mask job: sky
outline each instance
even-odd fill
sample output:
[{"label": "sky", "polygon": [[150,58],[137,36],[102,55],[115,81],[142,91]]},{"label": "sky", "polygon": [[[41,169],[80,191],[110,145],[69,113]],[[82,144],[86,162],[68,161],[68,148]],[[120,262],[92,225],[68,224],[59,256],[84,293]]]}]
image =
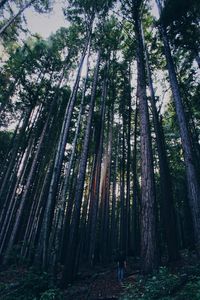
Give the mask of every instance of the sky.
[{"label": "sky", "polygon": [[[35,12],[33,8],[28,8],[25,12],[24,14],[26,19],[28,28],[33,34],[37,33],[41,35],[45,39],[49,37],[52,33],[54,33],[61,27],[67,27],[69,23],[65,20],[64,15],[62,9],[66,5],[67,1],[65,0],[54,0],[54,2],[53,9],[51,13],[44,14],[40,14],[36,12]],[[151,2],[153,15],[157,17],[158,15],[157,7],[154,0],[150,0]],[[82,76],[85,76],[86,70],[86,65],[85,63],[82,72]],[[117,5],[116,7],[115,5],[115,10],[119,10],[119,5]]]},{"label": "sky", "polygon": [[33,8],[29,8],[24,14],[27,22],[28,27],[31,31],[33,33],[39,33],[43,38],[47,38],[51,33],[53,33],[62,26],[65,27],[67,26],[67,22],[64,17],[62,9],[63,5],[62,0],[55,0],[54,7],[53,5],[53,10],[51,13],[43,14],[36,13]]},{"label": "sky", "polygon": [[[64,27],[68,26],[68,22],[65,20],[62,9],[67,2],[68,1],[60,0],[55,0],[54,2],[53,9],[51,13],[43,14],[36,13],[33,8],[30,8],[26,10],[24,14],[26,18],[28,27],[30,31],[34,34],[34,33],[38,33],[44,38],[48,38],[51,34],[56,32],[56,30],[63,26]],[[154,1],[152,1],[153,9],[152,13],[156,16],[158,16],[157,8]]]}]

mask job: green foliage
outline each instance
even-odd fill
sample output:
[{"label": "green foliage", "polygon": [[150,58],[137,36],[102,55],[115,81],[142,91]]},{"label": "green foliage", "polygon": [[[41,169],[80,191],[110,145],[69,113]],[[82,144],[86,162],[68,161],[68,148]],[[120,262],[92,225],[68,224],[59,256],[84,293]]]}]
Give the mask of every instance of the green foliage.
[{"label": "green foliage", "polygon": [[186,300],[190,299],[195,300],[199,300],[200,298],[200,277],[194,277],[192,281],[187,284],[186,285],[182,291],[173,299],[177,300]]},{"label": "green foliage", "polygon": [[60,290],[56,289],[50,289],[46,291],[41,295],[40,300],[59,300],[63,299]]},{"label": "green foliage", "polygon": [[37,272],[33,270],[31,270],[22,274],[21,273],[22,278],[18,283],[8,284],[1,284],[0,289],[0,295],[1,299],[8,300],[14,300],[12,299],[21,300],[59,300],[63,299],[62,296],[62,292],[58,289],[53,286],[52,282],[52,278],[47,273],[43,272]]},{"label": "green foliage", "polygon": [[112,16],[111,18],[105,20],[103,24],[101,25],[100,23],[99,29],[97,29],[94,35],[96,47],[99,48],[103,49],[104,55],[107,55],[111,53],[111,51],[115,51],[119,50],[121,45],[122,39],[122,34],[121,29],[116,18]]},{"label": "green foliage", "polygon": [[181,269],[181,272],[176,274],[171,273],[167,268],[163,267],[159,269],[159,272],[150,277],[146,278],[143,277],[138,279],[134,285],[130,285],[126,286],[126,291],[120,299],[123,300],[149,300],[153,299],[168,300],[187,300],[189,299],[196,300],[200,299],[200,285],[199,266],[189,266]]},{"label": "green foliage", "polygon": [[33,5],[35,10],[40,13],[50,13],[48,12],[52,11],[52,7],[53,1],[51,0],[38,0],[40,1],[35,1],[34,5]]},{"label": "green foliage", "polygon": [[[164,3],[163,10],[161,16],[164,23],[168,28],[168,35],[173,45],[175,50],[180,48],[185,51],[189,51],[191,56],[194,61],[199,52],[199,36],[200,32],[198,23],[200,15],[199,13],[200,9],[200,2],[196,0],[179,0],[175,1],[171,0],[165,0]],[[179,61],[183,61],[181,60],[179,55]]]},{"label": "green foliage", "polygon": [[134,287],[129,286],[127,287],[127,291],[123,297],[120,299],[125,300],[133,299],[136,300],[142,300],[159,299],[159,297],[166,296],[170,295],[173,290],[180,282],[180,280],[178,276],[174,274],[171,274],[165,267],[161,267],[157,273],[156,273],[152,276],[146,279],[145,278],[141,278],[134,286]]},{"label": "green foliage", "polygon": [[73,63],[77,64],[76,60],[78,53],[81,49],[83,39],[82,34],[83,33],[79,25],[71,25],[67,29],[63,28],[59,29],[56,33],[51,35],[47,41],[38,36],[27,39],[25,44],[21,47],[13,48],[9,50],[9,60],[1,67],[0,86],[0,103],[3,113],[1,116],[1,121],[5,127],[9,122],[10,115],[14,119],[15,114],[20,113],[30,107],[34,108],[37,104],[42,102],[47,104],[50,103],[57,89],[58,84],[63,72],[65,77],[68,77],[69,69],[73,69]]},{"label": "green foliage", "polygon": [[181,20],[182,18],[187,16],[189,12],[198,13],[199,13],[198,8],[199,10],[199,1],[195,0],[175,0],[177,1],[169,0],[164,0],[165,4],[162,16],[166,24],[172,23],[173,21],[177,20]]},{"label": "green foliage", "polygon": [[0,131],[0,146],[1,144],[0,149],[0,162],[3,162],[6,158],[6,156],[8,152],[10,147],[10,143],[13,135],[13,133],[9,131]]}]

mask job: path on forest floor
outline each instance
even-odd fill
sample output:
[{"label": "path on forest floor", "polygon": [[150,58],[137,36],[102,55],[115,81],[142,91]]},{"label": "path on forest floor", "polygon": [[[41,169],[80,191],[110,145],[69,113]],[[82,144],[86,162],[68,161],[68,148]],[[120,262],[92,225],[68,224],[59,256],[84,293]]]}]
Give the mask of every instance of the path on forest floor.
[{"label": "path on forest floor", "polygon": [[[112,264],[104,267],[99,266],[92,269],[88,269],[86,268],[81,271],[74,282],[70,285],[68,287],[65,291],[61,291],[63,300],[118,300],[124,291],[127,284],[134,284],[137,276],[136,271],[131,275],[133,271],[133,266],[129,263],[129,268],[122,284],[119,283],[117,279],[117,269],[116,265]],[[0,273],[0,279],[2,286],[0,290],[0,299],[18,299],[19,295],[22,294],[26,297],[26,293],[30,294],[32,293],[35,295],[37,288],[41,288],[40,286],[44,280],[44,284],[46,284],[45,278],[43,278],[41,274],[33,273],[29,270],[25,268],[17,266],[19,267],[12,267],[6,270],[2,270]],[[40,282],[40,275],[41,276],[41,284]]]},{"label": "path on forest floor", "polygon": [[119,299],[120,295],[125,291],[125,286],[128,284],[134,284],[136,275],[130,275],[128,272],[122,284],[119,283],[117,279],[116,268],[111,270],[106,270],[103,272],[97,273],[95,277],[91,278],[87,281],[80,281],[76,284],[70,287],[66,291],[66,296],[65,300],[115,300]]},{"label": "path on forest floor", "polygon": [[88,300],[105,299],[118,299],[119,295],[123,292],[123,288],[121,284],[120,285],[116,278],[116,272],[112,271],[113,272],[107,272],[97,277],[91,285],[89,289],[88,298]]}]

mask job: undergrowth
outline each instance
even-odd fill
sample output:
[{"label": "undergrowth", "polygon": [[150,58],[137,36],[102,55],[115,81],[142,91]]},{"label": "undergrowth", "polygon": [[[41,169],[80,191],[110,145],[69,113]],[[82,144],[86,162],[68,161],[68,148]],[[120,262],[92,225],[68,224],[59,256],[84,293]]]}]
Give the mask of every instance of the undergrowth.
[{"label": "undergrowth", "polygon": [[22,278],[17,281],[19,282],[13,283],[0,283],[0,299],[9,300],[61,300],[62,296],[61,291],[52,284],[52,280],[48,274],[44,272],[37,272],[33,270],[30,270],[24,274],[23,274]]},{"label": "undergrowth", "polygon": [[200,271],[199,266],[187,266],[189,267],[182,268],[179,272],[173,273],[165,267],[161,267],[158,272],[154,273],[152,276],[146,277],[139,276],[134,285],[130,284],[125,286],[125,291],[120,300],[149,300],[153,299],[168,300],[200,300]]}]

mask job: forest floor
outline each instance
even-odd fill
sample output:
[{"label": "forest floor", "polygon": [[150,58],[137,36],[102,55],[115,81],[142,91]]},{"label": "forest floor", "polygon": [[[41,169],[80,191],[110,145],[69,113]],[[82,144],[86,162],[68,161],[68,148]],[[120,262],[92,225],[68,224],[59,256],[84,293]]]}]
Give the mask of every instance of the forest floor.
[{"label": "forest floor", "polygon": [[133,260],[129,258],[126,274],[122,284],[117,281],[117,268],[115,263],[102,267],[98,266],[93,269],[89,269],[85,268],[81,269],[75,282],[64,291],[56,287],[47,273],[40,273],[32,269],[28,269],[22,266],[16,265],[0,271],[0,300],[90,300],[95,300],[144,299],[186,300],[193,300],[200,299],[200,271],[199,262],[195,256],[185,255],[179,263],[168,268],[163,267],[156,273],[148,277],[141,277],[139,269],[139,264]]},{"label": "forest floor", "polygon": [[96,269],[92,276],[83,272],[80,279],[75,282],[72,287],[69,287],[65,294],[66,300],[72,300],[70,299],[79,300],[109,300],[111,299],[116,300],[124,293],[125,287],[129,284],[134,285],[137,275],[139,271],[135,270],[133,273],[131,266],[127,267],[125,278],[121,284],[117,279],[117,267],[113,264],[110,265],[103,268]]},{"label": "forest floor", "polygon": [[133,266],[129,265],[124,279],[122,283],[119,283],[117,279],[117,268],[115,264],[111,264],[103,267],[98,266],[93,269],[82,269],[78,275],[77,280],[64,291],[62,291],[56,288],[55,284],[50,283],[51,280],[46,273],[38,273],[37,271],[20,266],[19,265],[11,266],[9,268],[0,270],[0,300],[12,300],[17,299],[30,300],[42,299],[85,300],[107,300],[111,299],[114,300],[119,299],[120,296],[124,291],[126,284],[134,284],[138,271],[131,272]]}]

